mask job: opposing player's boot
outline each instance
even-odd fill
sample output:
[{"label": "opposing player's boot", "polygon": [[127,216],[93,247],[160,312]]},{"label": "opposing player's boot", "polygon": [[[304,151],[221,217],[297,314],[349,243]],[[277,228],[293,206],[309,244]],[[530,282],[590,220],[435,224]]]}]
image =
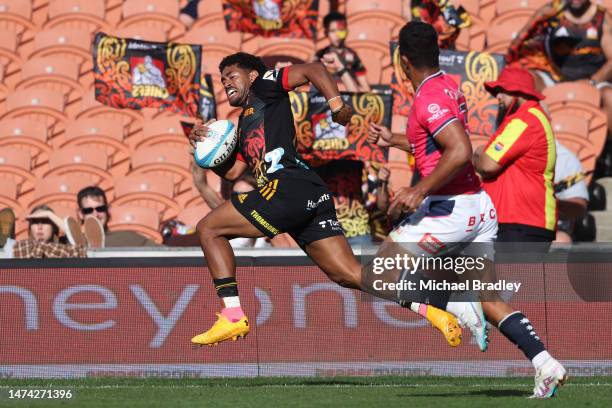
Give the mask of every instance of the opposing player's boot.
[{"label": "opposing player's boot", "polygon": [[461,344],[462,332],[456,317],[447,312],[427,304],[426,318],[434,327],[441,331],[449,345],[453,347],[459,346]]},{"label": "opposing player's boot", "polygon": [[565,369],[558,361],[551,357],[543,364],[541,368],[536,371],[534,393],[530,398],[548,398],[552,397],[556,394],[558,387],[562,385],[568,379],[567,374]]},{"label": "opposing player's boot", "polygon": [[235,341],[239,338],[244,338],[250,331],[248,320],[246,316],[235,322],[232,322],[220,313],[217,313],[218,318],[214,325],[207,331],[192,338],[191,343],[198,345],[216,345],[220,342],[227,340],[231,340]]},{"label": "opposing player's boot", "polygon": [[486,351],[488,346],[488,330],[481,302],[475,301],[477,302],[449,302],[446,310],[456,316],[461,327],[468,327],[476,341],[479,348],[482,352]]}]

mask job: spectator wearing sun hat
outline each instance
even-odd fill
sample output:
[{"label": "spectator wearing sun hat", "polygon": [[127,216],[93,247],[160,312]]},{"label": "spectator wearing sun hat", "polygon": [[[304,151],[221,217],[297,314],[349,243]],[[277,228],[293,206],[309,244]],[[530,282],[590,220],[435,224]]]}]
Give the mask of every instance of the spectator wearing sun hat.
[{"label": "spectator wearing sun hat", "polygon": [[526,70],[517,68],[505,68],[496,81],[484,83],[486,90],[498,99],[501,117],[501,123],[486,145],[476,150],[474,157],[474,165],[484,182],[484,188],[491,198],[496,208],[499,224],[497,242],[552,242],[555,238],[557,211],[554,193],[554,173],[556,157],[555,139],[549,119],[539,102],[545,98],[535,88],[533,77]]}]

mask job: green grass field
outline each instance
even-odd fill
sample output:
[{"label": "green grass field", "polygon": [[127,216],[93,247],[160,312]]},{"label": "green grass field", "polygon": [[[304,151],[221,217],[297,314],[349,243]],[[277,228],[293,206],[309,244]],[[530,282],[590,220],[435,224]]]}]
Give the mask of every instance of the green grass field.
[{"label": "green grass field", "polygon": [[[0,380],[0,407],[130,407],[310,407],[314,406],[335,407],[343,406],[412,407],[425,407],[436,406],[440,408],[488,406],[505,407],[553,406],[558,407],[612,407],[612,377],[591,377],[571,378],[552,401],[530,400],[526,398],[533,388],[532,378],[480,378],[474,377],[460,378],[438,377],[382,377],[286,378],[223,379],[135,379],[111,378],[68,380]],[[72,400],[8,400],[8,390],[25,387],[39,389],[59,388],[72,390],[73,396]]]}]

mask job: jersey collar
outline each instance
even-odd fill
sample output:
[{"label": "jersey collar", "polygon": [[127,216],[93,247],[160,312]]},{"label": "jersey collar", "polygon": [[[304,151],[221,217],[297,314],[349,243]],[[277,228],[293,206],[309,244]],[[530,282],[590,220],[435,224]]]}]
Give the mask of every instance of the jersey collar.
[{"label": "jersey collar", "polygon": [[441,70],[440,70],[435,73],[427,77],[420,83],[415,92],[415,94],[418,93],[425,83],[434,78],[440,76],[444,74],[445,73]]}]

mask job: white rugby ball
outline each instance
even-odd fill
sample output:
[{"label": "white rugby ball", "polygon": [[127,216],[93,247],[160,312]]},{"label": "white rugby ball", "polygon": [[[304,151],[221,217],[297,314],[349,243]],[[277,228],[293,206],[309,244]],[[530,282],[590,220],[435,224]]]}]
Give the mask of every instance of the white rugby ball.
[{"label": "white rugby ball", "polygon": [[225,162],[232,153],[237,143],[237,134],[235,126],[230,120],[218,120],[208,126],[208,132],[204,141],[196,143],[196,147],[194,151],[194,156],[196,164],[203,168],[209,168],[216,167]]}]

